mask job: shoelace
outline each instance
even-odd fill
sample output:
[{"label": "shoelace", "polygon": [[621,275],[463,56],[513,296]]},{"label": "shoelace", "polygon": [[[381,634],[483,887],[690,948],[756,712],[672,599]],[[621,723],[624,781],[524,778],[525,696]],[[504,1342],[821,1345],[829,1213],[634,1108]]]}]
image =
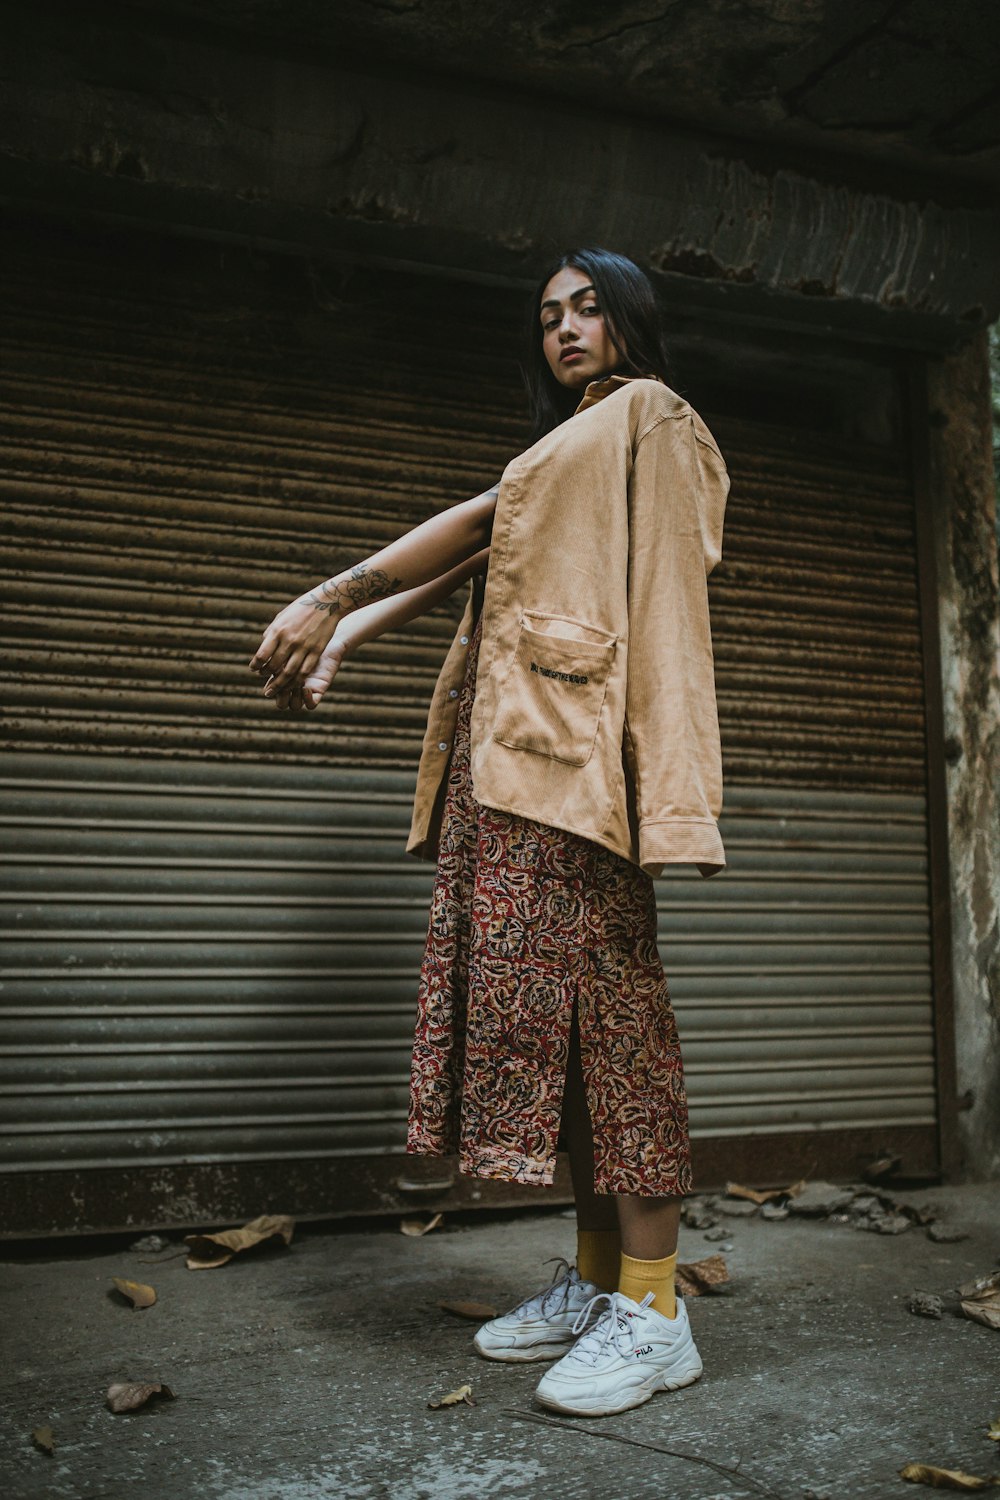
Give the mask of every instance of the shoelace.
[{"label": "shoelace", "polygon": [[512,1311],[520,1320],[540,1312],[544,1316],[550,1309],[554,1311],[567,1308],[573,1287],[580,1283],[571,1281],[570,1274],[572,1268],[569,1262],[560,1257],[553,1257],[544,1264],[556,1263],[551,1285],[528,1299]]},{"label": "shoelace", "polygon": [[[594,1366],[609,1343],[621,1355],[635,1354],[641,1345],[637,1327],[646,1320],[636,1317],[628,1300],[617,1293],[598,1293],[582,1308],[573,1325],[573,1334],[581,1335],[568,1356]],[[584,1332],[596,1305],[603,1301],[609,1304],[589,1329]],[[637,1307],[644,1310],[654,1299],[654,1292],[648,1292]]]}]

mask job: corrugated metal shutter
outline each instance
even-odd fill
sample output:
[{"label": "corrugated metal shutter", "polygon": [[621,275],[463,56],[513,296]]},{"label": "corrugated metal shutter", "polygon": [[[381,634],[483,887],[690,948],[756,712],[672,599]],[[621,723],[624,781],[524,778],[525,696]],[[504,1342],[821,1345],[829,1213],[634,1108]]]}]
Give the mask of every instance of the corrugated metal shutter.
[{"label": "corrugated metal shutter", "polygon": [[271,615],[316,579],[358,560],[441,506],[485,488],[520,445],[523,426],[512,360],[497,357],[483,376],[472,346],[502,339],[471,289],[357,276],[333,298],[300,263],[281,263],[279,274],[234,252],[134,242],[128,258],[113,239],[105,246],[52,247],[36,261],[17,240],[4,246],[3,554],[8,607],[4,638],[16,664],[0,722],[0,745],[36,751],[62,748],[292,762],[410,764],[422,730],[429,690],[451,632],[446,611],[374,646],[342,676],[337,715],[311,716],[305,727],[263,707],[246,662]]},{"label": "corrugated metal shutter", "polygon": [[[397,1153],[402,1142],[414,993],[431,872],[403,855],[408,800],[430,687],[451,629],[447,612],[365,649],[319,714],[291,722],[261,704],[243,667],[263,622],[306,582],[358,558],[441,504],[482,488],[521,443],[512,361],[476,352],[510,347],[510,294],[366,272],[323,287],[310,268],[193,246],[86,244],[59,250],[44,240],[8,246],[2,490],[10,599],[4,646],[12,671],[3,718],[4,857],[10,876],[0,1059],[9,1084],[0,1148],[16,1228],[70,1226],[32,1197],[50,1174],[142,1168],[156,1174],[160,1221],[242,1212],[211,1192],[171,1208],[171,1184],[195,1164],[289,1164]],[[935,1117],[921,665],[912,502],[899,450],[705,410],[734,474],[725,559],[713,584],[713,615],[727,776],[728,874],[708,883],[672,875],[660,885],[664,955],[682,1027],[695,1131],[703,1143],[849,1131],[878,1143],[908,1130],[926,1166]],[[85,1209],[87,1227],[113,1221]],[[308,1211],[335,1210],[319,1193]]]},{"label": "corrugated metal shutter", "polygon": [[[42,781],[29,763],[11,757],[3,784],[9,920],[3,922],[6,991],[0,1050],[11,1085],[0,1118],[6,1163],[32,1169],[382,1153],[400,1143],[404,1130],[415,977],[424,937],[432,868],[402,856],[413,778],[398,773],[300,770],[156,764],[154,778],[140,761],[68,757]],[[699,1136],[844,1125],[927,1124],[934,1120],[923,807],[916,797],[741,788],[723,822],[733,870],[724,879],[696,883],[677,871],[659,884],[663,953],[676,1001],[690,1080],[693,1128]]]}]

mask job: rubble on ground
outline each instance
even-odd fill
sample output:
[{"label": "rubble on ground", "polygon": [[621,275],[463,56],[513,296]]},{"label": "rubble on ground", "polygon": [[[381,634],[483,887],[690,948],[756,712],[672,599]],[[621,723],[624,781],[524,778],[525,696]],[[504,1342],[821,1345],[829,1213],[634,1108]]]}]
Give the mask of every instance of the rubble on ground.
[{"label": "rubble on ground", "polygon": [[682,1212],[683,1220],[687,1227],[694,1229],[710,1229],[716,1226],[718,1219],[714,1209],[716,1199],[707,1197],[702,1198],[692,1197],[685,1200]]},{"label": "rubble on ground", "polygon": [[753,1202],[742,1198],[725,1198],[718,1201],[718,1211],[728,1217],[749,1217],[758,1213],[760,1207]]},{"label": "rubble on ground", "polygon": [[909,1230],[913,1221],[904,1214],[891,1213],[885,1215],[874,1223],[873,1227],[876,1233],[895,1235]]},{"label": "rubble on ground", "polygon": [[855,1195],[852,1189],[837,1186],[828,1182],[819,1181],[808,1183],[798,1196],[789,1203],[791,1214],[815,1217],[825,1217],[838,1212],[851,1202]]},{"label": "rubble on ground", "polygon": [[970,1237],[969,1231],[954,1227],[938,1221],[934,1221],[927,1225],[927,1237],[935,1243],[957,1243]]},{"label": "rubble on ground", "polygon": [[131,1252],[142,1253],[160,1253],[171,1248],[171,1242],[166,1238],[158,1234],[151,1233],[132,1242],[128,1247]]},{"label": "rubble on ground", "polygon": [[942,1297],[935,1294],[918,1291],[914,1291],[909,1298],[908,1305],[910,1311],[917,1315],[935,1319],[941,1319],[943,1315],[944,1305]]},{"label": "rubble on ground", "polygon": [[726,1191],[686,1199],[681,1213],[686,1227],[704,1231],[705,1239],[722,1240],[732,1232],[724,1220],[756,1216],[771,1222],[781,1222],[793,1216],[818,1219],[881,1235],[898,1235],[921,1226],[934,1243],[953,1243],[968,1238],[968,1231],[942,1221],[936,1205],[911,1203],[903,1196],[867,1181],[846,1185],[818,1181],[797,1183],[785,1189],[756,1190],[730,1183]]}]

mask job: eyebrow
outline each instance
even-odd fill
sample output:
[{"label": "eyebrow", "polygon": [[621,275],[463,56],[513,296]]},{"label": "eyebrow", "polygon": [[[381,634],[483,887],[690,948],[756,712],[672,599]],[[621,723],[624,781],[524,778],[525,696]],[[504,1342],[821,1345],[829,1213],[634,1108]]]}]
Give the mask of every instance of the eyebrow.
[{"label": "eyebrow", "polygon": [[[588,284],[578,289],[571,294],[569,300],[574,301],[588,293],[596,294],[595,289],[592,285]],[[554,307],[558,308],[563,304],[557,299],[550,299],[541,303],[539,311],[542,312],[547,308]]]}]

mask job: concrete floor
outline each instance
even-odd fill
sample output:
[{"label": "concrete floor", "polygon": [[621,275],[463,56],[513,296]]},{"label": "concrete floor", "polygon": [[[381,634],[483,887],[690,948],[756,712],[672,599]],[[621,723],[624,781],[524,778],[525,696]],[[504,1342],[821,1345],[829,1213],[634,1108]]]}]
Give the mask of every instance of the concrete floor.
[{"label": "concrete floor", "polygon": [[[951,1314],[932,1322],[906,1310],[912,1289],[948,1294],[960,1281],[995,1268],[1000,1254],[1000,1190],[996,1185],[911,1194],[941,1204],[948,1220],[972,1231],[961,1244],[933,1244],[920,1228],[892,1238],[822,1221],[731,1220],[733,1294],[693,1299],[688,1306],[707,1372],[700,1383],[614,1419],[525,1421],[541,1366],[511,1367],[479,1360],[469,1343],[475,1328],[439,1310],[439,1298],[475,1298],[505,1309],[549,1278],[545,1257],[574,1252],[573,1220],[545,1211],[447,1225],[420,1239],[405,1238],[392,1224],[300,1230],[290,1249],[252,1252],[221,1269],[190,1272],[172,1248],[151,1265],[119,1239],[81,1248],[55,1241],[26,1253],[0,1250],[4,1425],[0,1439],[0,1485],[9,1500],[150,1500],[194,1496],[199,1500],[521,1500],[709,1500],[713,1497],[869,1499],[925,1494],[896,1477],[900,1466],[913,1459],[986,1474],[1000,1469],[998,1445],[985,1437],[989,1421],[1000,1416],[1000,1333]],[[145,1377],[170,1384],[178,1399],[115,1417],[103,1405],[108,1383]],[[113,1274],[150,1282],[161,1299],[149,1311],[132,1311],[110,1288]],[[478,1405],[431,1412],[426,1402],[468,1381]],[[684,1229],[680,1258],[696,1260],[720,1248],[698,1231]],[[736,1476],[638,1444],[666,1445],[742,1472]],[[33,1449],[30,1430],[46,1423],[55,1430],[54,1458]]]}]

